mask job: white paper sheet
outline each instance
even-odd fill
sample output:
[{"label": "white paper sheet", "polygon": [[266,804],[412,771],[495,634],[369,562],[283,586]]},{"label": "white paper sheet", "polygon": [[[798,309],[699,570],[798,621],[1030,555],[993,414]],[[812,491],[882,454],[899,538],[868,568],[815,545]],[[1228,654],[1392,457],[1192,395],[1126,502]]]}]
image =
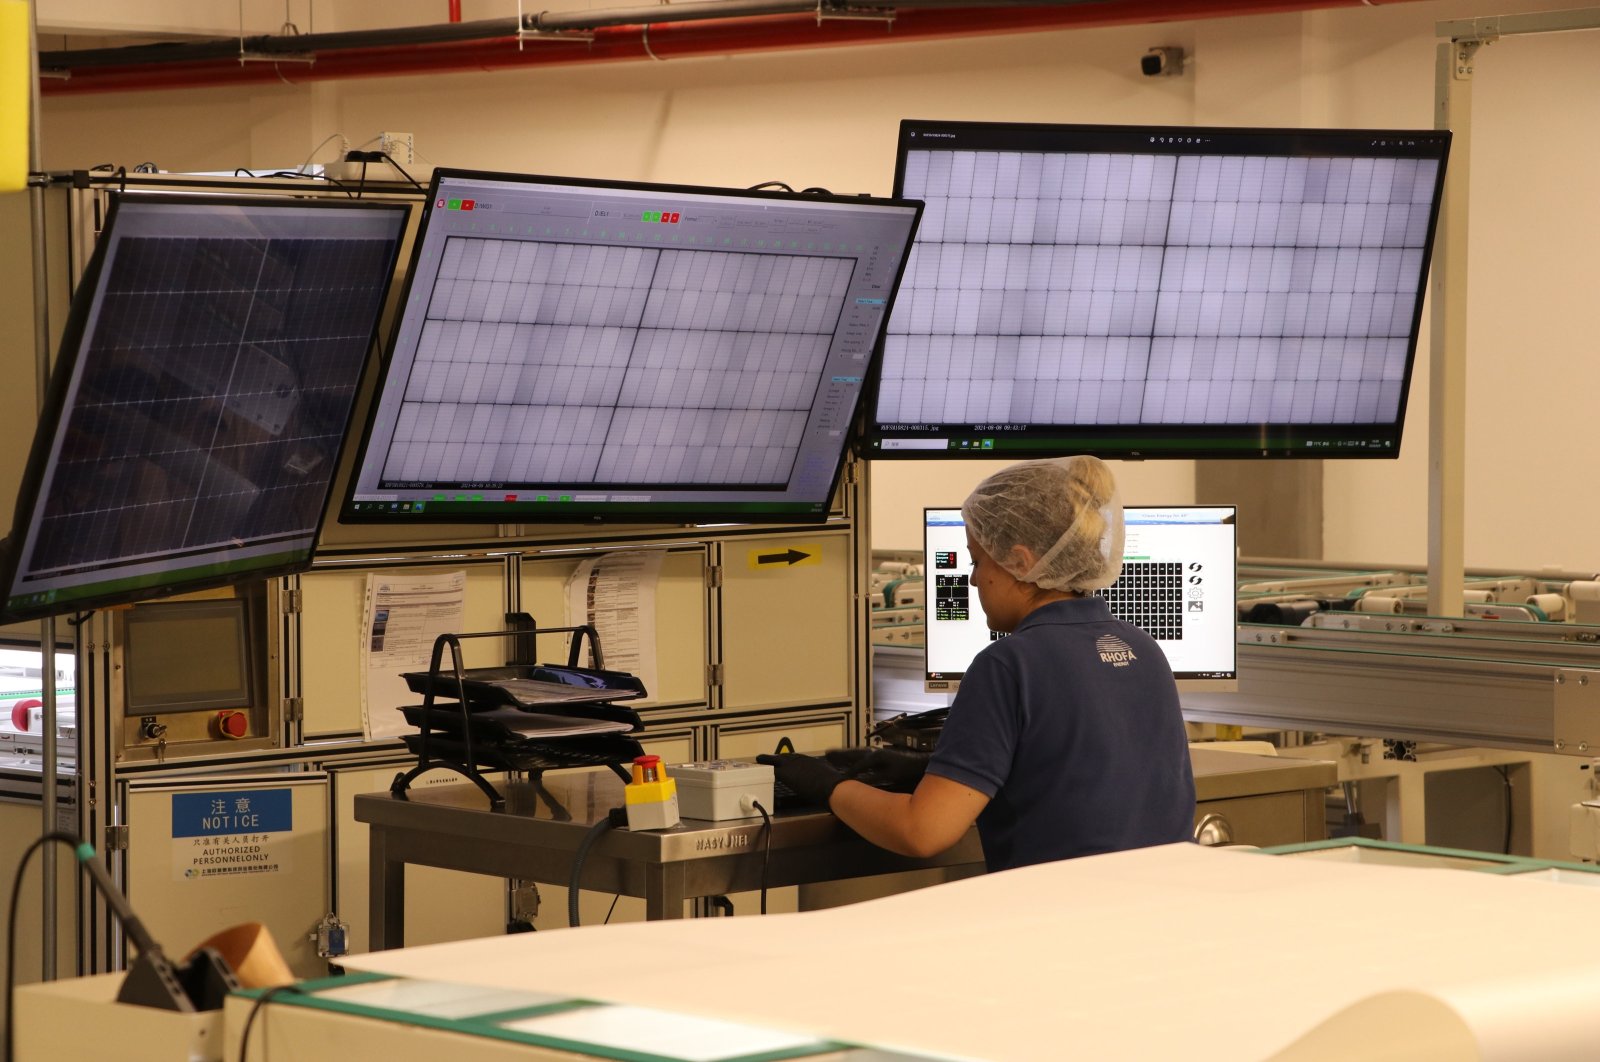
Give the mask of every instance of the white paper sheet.
[{"label": "white paper sheet", "polygon": [[656,606],[659,577],[665,553],[659,550],[612,553],[582,562],[566,584],[567,625],[593,624],[598,630],[605,668],[631,674],[641,680],[649,697],[659,697],[656,640]]},{"label": "white paper sheet", "polygon": [[[400,673],[427,670],[434,642],[441,633],[462,633],[465,616],[465,571],[428,575],[368,574],[361,637],[362,671],[362,716],[364,736],[368,739],[394,738],[413,730],[396,708],[421,703],[421,695],[410,692]],[[445,664],[451,663],[447,652]]]},{"label": "white paper sheet", "polygon": [[[494,986],[552,991],[755,1023],[833,1039],[1018,1062],[1044,1058],[1180,1058],[1197,1062],[1468,1058],[1491,1062],[1543,1062],[1594,1057],[1600,956],[1582,942],[1597,909],[1594,890],[1464,871],[1324,863],[1182,844],[1028,867],[826,911],[752,918],[687,920],[594,927],[350,957],[346,965],[409,976],[448,976]],[[616,954],[671,955],[673,976],[616,965]],[[1396,1028],[1408,1026],[1421,1054],[1390,1051]],[[707,983],[760,989],[708,993]]]}]

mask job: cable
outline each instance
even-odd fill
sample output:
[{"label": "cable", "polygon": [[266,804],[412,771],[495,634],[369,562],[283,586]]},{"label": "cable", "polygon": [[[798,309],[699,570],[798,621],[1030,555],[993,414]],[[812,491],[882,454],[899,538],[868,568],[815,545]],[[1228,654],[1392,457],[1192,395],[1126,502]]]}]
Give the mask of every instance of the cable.
[{"label": "cable", "polygon": [[14,998],[16,955],[17,922],[20,894],[26,869],[33,854],[51,841],[58,841],[75,850],[80,846],[78,839],[74,834],[64,831],[51,831],[34,840],[26,850],[19,861],[15,875],[9,904],[5,996],[7,1012],[4,1062],[14,1062],[14,1041],[17,1010]]},{"label": "cable", "polygon": [[601,835],[619,824],[616,820],[620,817],[622,822],[626,821],[626,812],[624,808],[615,808],[604,817],[593,824],[583,838],[575,854],[568,889],[568,904],[569,926],[576,927],[580,926],[579,905],[579,894],[582,869],[589,850]]},{"label": "cable", "polygon": [[327,137],[317,145],[312,150],[296,170],[296,172],[303,175],[307,167],[310,165],[318,151],[319,151],[330,142],[342,136],[342,133],[336,132]]},{"label": "cable", "polygon": [[1509,774],[1509,768],[1503,765],[1493,767],[1502,777],[1505,798],[1504,803],[1504,831],[1503,854],[1510,855],[1511,849],[1513,822],[1513,799],[1512,786]]},{"label": "cable", "polygon": [[602,924],[609,924],[609,921],[616,908],[621,893],[615,895]]},{"label": "cable", "polygon": [[793,193],[794,189],[786,183],[781,181],[768,181],[750,186],[747,190],[754,191],[774,188],[786,192]]},{"label": "cable", "polygon": [[[239,1062],[248,1062],[248,1046],[253,1025],[259,1013],[267,1002],[279,995],[286,993],[305,994],[303,989],[296,985],[278,985],[266,990],[256,999],[249,1012],[241,1033],[240,1048],[238,1058]],[[263,1033],[263,1045],[267,1042]]]},{"label": "cable", "polygon": [[763,915],[767,914],[768,876],[772,838],[772,820],[770,814],[759,801],[752,801],[752,807],[760,813],[764,821],[764,844],[760,886],[759,912]]},{"label": "cable", "polygon": [[813,186],[802,189],[799,194],[813,194],[832,195],[831,191],[826,188],[818,186]]},{"label": "cable", "polygon": [[420,191],[426,192],[426,189],[409,174],[389,153],[381,151],[377,153],[398,171],[409,183]]}]

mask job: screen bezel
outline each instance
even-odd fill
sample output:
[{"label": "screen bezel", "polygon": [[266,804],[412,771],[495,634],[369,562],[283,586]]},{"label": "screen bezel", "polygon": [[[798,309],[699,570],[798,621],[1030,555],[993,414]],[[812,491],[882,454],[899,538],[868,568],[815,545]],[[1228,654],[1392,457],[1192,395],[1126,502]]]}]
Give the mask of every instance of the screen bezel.
[{"label": "screen bezel", "polygon": [[[1237,608],[1238,533],[1237,528],[1238,506],[1230,504],[1195,504],[1184,504],[1123,506],[1125,525],[1127,512],[1146,510],[1225,510],[1233,515],[1231,520],[1217,522],[1233,529],[1232,570],[1226,584],[1230,601],[1225,613],[1230,617],[1235,634],[1230,643],[1233,647],[1233,669],[1230,673],[1204,676],[1194,673],[1173,674],[1179,691],[1206,692],[1234,692],[1238,689]],[[925,630],[922,655],[925,693],[955,694],[959,689],[964,672],[933,672],[929,666],[928,651],[929,640]],[[929,514],[933,512],[961,512],[961,506],[925,506],[923,512],[923,564],[926,608],[924,620],[925,627],[934,622],[926,616],[935,606],[932,599],[927,597],[933,567],[930,562],[933,551],[929,539]]]},{"label": "screen bezel", "polygon": [[412,301],[417,265],[423,255],[431,221],[440,201],[440,184],[446,180],[546,184],[581,189],[635,191],[664,195],[696,195],[781,202],[832,203],[847,206],[878,205],[911,209],[910,239],[900,259],[866,368],[867,382],[857,393],[852,423],[858,418],[872,390],[872,374],[879,359],[883,335],[923,211],[922,201],[890,197],[843,195],[555,176],[456,168],[436,168],[433,173],[396,309],[395,324],[385,346],[337,518],[340,524],[380,524],[404,526],[414,524],[653,524],[687,525],[721,523],[764,524],[813,524],[826,522],[831,516],[854,431],[843,431],[832,475],[826,494],[807,503],[813,508],[792,511],[740,510],[725,502],[699,504],[673,499],[637,503],[603,502],[539,506],[538,502],[477,503],[469,509],[429,509],[423,514],[374,508],[358,509],[355,496],[380,409],[400,340],[400,323]]},{"label": "screen bezel", "polygon": [[[125,203],[132,207],[145,204],[236,207],[273,209],[356,210],[398,213],[398,224],[364,362],[370,363],[410,217],[411,205],[401,201],[370,201],[308,197],[146,192],[113,192],[91,256],[76,283],[16,499],[10,534],[0,545],[0,623],[77,612],[296,573],[309,568],[323,528],[336,477],[330,477],[305,549],[248,558],[230,565],[227,560],[152,576],[129,576],[75,589],[67,595],[35,603],[9,603],[19,572],[26,527],[38,513],[44,479],[59,433],[66,427],[62,419],[73,380],[81,362],[90,309],[103,278],[111,235]],[[356,381],[331,467],[339,468],[366,371],[365,363]]]},{"label": "screen bezel", "polygon": [[[1422,255],[1424,267],[1417,290],[1398,405],[1393,423],[1316,425],[1243,422],[1223,427],[1207,425],[1057,425],[1017,432],[942,424],[927,432],[899,430],[876,420],[887,332],[879,344],[869,393],[864,397],[858,453],[867,460],[1031,459],[1086,454],[1107,458],[1166,458],[1313,459],[1336,458],[1397,459],[1400,453],[1434,246],[1451,142],[1449,130],[1392,130],[1102,125],[904,120],[899,124],[893,194],[903,195],[908,154],[918,137],[942,133],[977,139],[974,150],[1047,152],[1100,151],[1129,146],[1134,140],[1163,141],[1144,153],[1191,155],[1195,138],[1241,143],[1275,138],[1294,142],[1299,149],[1287,157],[1326,157],[1336,141],[1352,148],[1358,140],[1425,139],[1436,146],[1439,163]],[[1064,138],[1080,139],[1084,146],[1065,149],[1059,143]],[[926,442],[926,446],[886,447],[885,443]],[[1071,436],[1055,430],[1072,426]],[[1354,157],[1349,150],[1333,153]]]}]

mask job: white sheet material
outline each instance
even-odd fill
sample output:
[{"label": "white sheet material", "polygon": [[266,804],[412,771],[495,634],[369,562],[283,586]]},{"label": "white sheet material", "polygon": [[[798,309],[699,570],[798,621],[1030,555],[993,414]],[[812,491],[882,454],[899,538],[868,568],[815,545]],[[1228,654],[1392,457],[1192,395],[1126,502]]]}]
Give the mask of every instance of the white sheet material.
[{"label": "white sheet material", "polygon": [[1024,868],[827,911],[749,918],[640,923],[474,941],[350,957],[347,966],[402,975],[552,992],[719,1017],[850,1041],[999,1060],[1037,1060],[1069,1045],[1073,1057],[1211,1060],[1437,1058],[1538,1062],[1595,1057],[1600,954],[1583,942],[1600,909],[1593,890],[1470,872],[1327,863],[1182,844]]}]

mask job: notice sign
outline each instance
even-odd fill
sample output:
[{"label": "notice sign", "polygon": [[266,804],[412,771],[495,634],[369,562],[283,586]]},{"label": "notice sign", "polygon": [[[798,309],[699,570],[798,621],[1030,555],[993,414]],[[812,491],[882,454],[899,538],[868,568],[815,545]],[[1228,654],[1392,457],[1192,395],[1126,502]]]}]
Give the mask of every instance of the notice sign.
[{"label": "notice sign", "polygon": [[292,835],[292,792],[290,788],[194,792],[172,795],[172,828],[175,881],[275,873],[288,870],[287,856]]}]

